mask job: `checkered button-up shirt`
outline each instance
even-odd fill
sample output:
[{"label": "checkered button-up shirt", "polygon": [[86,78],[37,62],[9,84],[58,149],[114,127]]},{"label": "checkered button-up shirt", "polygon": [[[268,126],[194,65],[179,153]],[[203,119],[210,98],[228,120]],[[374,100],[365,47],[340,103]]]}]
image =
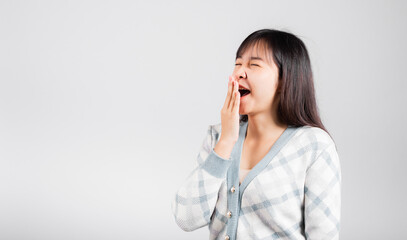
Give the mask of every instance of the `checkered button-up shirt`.
[{"label": "checkered button-up shirt", "polygon": [[243,143],[246,136],[248,122],[240,122],[239,137],[233,149],[229,159],[222,158],[213,150],[221,134],[221,124],[210,125],[196,160],[194,169],[187,177],[182,185],[175,194],[171,206],[177,225],[185,231],[191,231],[205,226],[209,227],[209,239],[236,239],[240,240],[261,239],[304,239],[319,240],[339,239],[341,198],[341,172],[339,158],[335,144],[328,134],[320,128],[307,126],[297,127],[289,126],[277,140],[261,161],[254,166],[239,186],[239,169]]}]

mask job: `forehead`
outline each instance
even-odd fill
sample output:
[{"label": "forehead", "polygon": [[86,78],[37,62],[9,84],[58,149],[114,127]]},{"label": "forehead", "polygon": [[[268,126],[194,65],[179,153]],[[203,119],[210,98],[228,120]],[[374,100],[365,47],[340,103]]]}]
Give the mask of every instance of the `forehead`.
[{"label": "forehead", "polygon": [[270,64],[270,63],[274,62],[272,60],[271,48],[270,50],[264,43],[260,42],[256,42],[251,44],[243,49],[241,53],[240,53],[236,56],[236,60],[260,60]]}]

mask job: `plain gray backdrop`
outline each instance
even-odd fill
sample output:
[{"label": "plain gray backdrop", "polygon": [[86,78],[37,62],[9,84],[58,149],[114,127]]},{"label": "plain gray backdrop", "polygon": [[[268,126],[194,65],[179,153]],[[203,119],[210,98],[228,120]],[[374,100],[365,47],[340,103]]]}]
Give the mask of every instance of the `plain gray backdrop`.
[{"label": "plain gray backdrop", "polygon": [[407,115],[406,107],[407,3],[403,1],[120,1],[0,1],[0,239],[12,240],[91,239],[209,239],[208,227],[185,233],[176,225],[170,205],[175,192],[190,172],[209,124],[220,123],[220,112],[226,96],[228,76],[233,72],[235,54],[240,43],[251,33],[262,28],[273,28],[294,33],[305,42],[311,58],[318,104],[323,122],[337,144],[342,170],[342,192],[341,239],[406,239],[406,171]]}]

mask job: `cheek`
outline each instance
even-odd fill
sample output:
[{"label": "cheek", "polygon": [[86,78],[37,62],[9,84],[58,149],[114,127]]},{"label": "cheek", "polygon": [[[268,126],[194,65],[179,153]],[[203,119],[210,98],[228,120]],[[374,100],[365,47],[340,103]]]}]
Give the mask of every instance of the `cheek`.
[{"label": "cheek", "polygon": [[253,96],[258,100],[262,102],[265,101],[265,102],[269,102],[273,97],[273,91],[268,87],[269,88],[263,87],[259,87],[258,89],[257,87],[253,93]]},{"label": "cheek", "polygon": [[269,82],[261,85],[257,85],[253,92],[254,93],[253,96],[260,101],[263,101],[268,102],[273,99],[276,91],[276,85]]}]

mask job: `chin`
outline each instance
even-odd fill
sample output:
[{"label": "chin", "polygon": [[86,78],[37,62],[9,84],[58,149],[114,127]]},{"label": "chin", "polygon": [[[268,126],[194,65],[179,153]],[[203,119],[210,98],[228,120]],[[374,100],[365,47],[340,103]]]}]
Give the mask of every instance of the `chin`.
[{"label": "chin", "polygon": [[247,115],[249,114],[245,111],[239,111],[239,115]]}]

